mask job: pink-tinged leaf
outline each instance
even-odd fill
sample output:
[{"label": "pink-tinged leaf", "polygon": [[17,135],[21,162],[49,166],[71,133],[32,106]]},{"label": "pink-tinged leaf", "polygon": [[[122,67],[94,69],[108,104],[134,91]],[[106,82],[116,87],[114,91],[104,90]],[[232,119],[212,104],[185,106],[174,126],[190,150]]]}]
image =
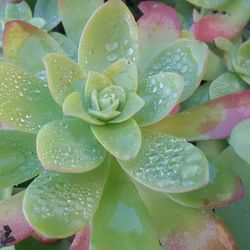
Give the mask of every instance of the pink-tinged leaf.
[{"label": "pink-tinged leaf", "polygon": [[200,106],[189,109],[172,116],[167,117],[158,123],[148,127],[149,128],[156,131],[163,132],[179,137],[182,137],[191,140],[204,140],[221,139],[229,137],[233,128],[241,121],[246,119],[250,117],[250,90],[246,90],[218,98],[208,102]]},{"label": "pink-tinged leaf", "polygon": [[46,237],[42,235],[37,233],[38,232],[33,232],[32,237],[38,241],[44,244],[55,244],[60,241],[59,239],[49,238]]},{"label": "pink-tinged leaf", "polygon": [[178,103],[175,107],[174,105],[174,107],[170,113],[168,114],[170,115],[174,115],[180,111],[181,107]]},{"label": "pink-tinged leaf", "polygon": [[220,220],[212,211],[208,211],[186,207],[178,204],[161,193],[153,191],[144,187],[136,185],[140,195],[150,215],[157,234],[162,244],[164,250],[200,250],[198,249],[206,250],[234,250],[238,249],[236,243],[225,226]]},{"label": "pink-tinged leaf", "polygon": [[8,200],[2,201],[0,203],[0,230],[4,230],[4,226],[9,226],[9,227],[12,231],[10,236],[14,237],[15,240],[14,240],[7,245],[11,245],[16,244],[19,242],[30,236],[33,232],[33,229],[30,227],[23,214],[22,208],[23,198],[24,193],[23,192],[13,196]]},{"label": "pink-tinged leaf", "polygon": [[89,250],[90,232],[90,228],[88,224],[85,229],[80,231],[76,234],[74,239],[69,249],[70,250]]},{"label": "pink-tinged leaf", "polygon": [[155,8],[163,6],[167,6],[164,3],[156,1],[143,1],[139,3],[138,7],[140,11],[144,14],[150,11]]},{"label": "pink-tinged leaf", "polygon": [[146,67],[148,63],[171,43],[181,37],[181,24],[176,12],[172,7],[166,6],[158,6],[147,12],[138,20],[139,47],[139,51],[138,66],[142,70]]},{"label": "pink-tinged leaf", "polygon": [[211,12],[202,18],[192,26],[192,30],[196,39],[206,42],[213,42],[214,39],[218,37],[222,37],[230,40],[234,38],[242,31],[244,27],[247,23],[250,17],[250,1],[246,0],[241,0],[237,1],[230,1],[216,10],[216,13]]}]

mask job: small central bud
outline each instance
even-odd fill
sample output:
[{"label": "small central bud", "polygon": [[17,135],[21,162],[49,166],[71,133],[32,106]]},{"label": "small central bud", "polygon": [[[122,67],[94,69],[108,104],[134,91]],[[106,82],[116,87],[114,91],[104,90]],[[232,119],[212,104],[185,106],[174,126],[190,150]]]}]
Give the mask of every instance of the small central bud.
[{"label": "small central bud", "polygon": [[89,111],[90,114],[101,120],[106,120],[104,121],[110,120],[118,116],[121,112],[120,112],[123,108],[125,104],[126,100],[126,94],[123,88],[119,86],[111,85],[99,91],[94,89],[91,93],[90,104],[91,108]]}]

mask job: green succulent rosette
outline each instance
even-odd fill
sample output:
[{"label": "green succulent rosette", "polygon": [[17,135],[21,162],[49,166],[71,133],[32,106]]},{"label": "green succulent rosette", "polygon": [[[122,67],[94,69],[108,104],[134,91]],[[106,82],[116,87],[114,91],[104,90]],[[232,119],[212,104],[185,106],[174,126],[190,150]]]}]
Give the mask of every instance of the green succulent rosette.
[{"label": "green succulent rosette", "polygon": [[[9,201],[17,211],[22,211],[20,217],[26,226],[24,232],[28,235],[32,230],[46,238],[65,238],[82,231],[89,223],[91,232],[90,249],[103,249],[104,243],[107,249],[160,249],[159,238],[163,246],[169,246],[170,240],[174,245],[179,239],[173,232],[180,231],[183,242],[186,232],[195,239],[202,237],[200,231],[209,236],[216,246],[235,243],[231,240],[225,242],[221,240],[231,236],[214,213],[196,209],[214,208],[233,201],[242,195],[240,181],[233,173],[223,176],[224,165],[208,160],[199,148],[188,142],[185,138],[200,136],[217,136],[208,132],[211,127],[204,125],[198,118],[192,133],[184,129],[184,136],[178,134],[178,128],[182,129],[178,119],[190,122],[187,117],[196,118],[210,110],[211,113],[220,108],[222,115],[211,114],[210,118],[216,123],[226,123],[224,113],[229,109],[227,100],[221,99],[216,103],[209,103],[196,109],[174,116],[169,115],[175,106],[190,97],[198,87],[203,77],[208,57],[208,47],[204,43],[188,39],[179,39],[180,29],[169,34],[168,42],[159,40],[160,49],[159,53],[142,52],[144,44],[150,47],[153,43],[148,34],[155,31],[150,25],[150,17],[137,24],[125,4],[119,0],[110,0],[102,5],[98,0],[85,12],[90,13],[93,6],[99,7],[89,19],[79,41],[79,30],[83,28],[75,19],[71,19],[65,13],[65,7],[69,2],[59,1],[59,7],[66,31],[73,40],[75,44],[79,43],[77,63],[46,33],[25,23],[13,22],[9,24],[9,30],[18,27],[20,33],[29,35],[20,37],[21,44],[6,44],[4,50],[7,61],[0,62],[0,121],[6,127],[14,130],[0,131],[0,136],[4,137],[0,162],[9,167],[9,171],[17,169],[12,182],[6,182],[2,188],[19,184],[38,175],[23,193],[13,197],[0,208],[0,215],[5,214]],[[30,147],[23,149],[22,144],[6,145],[9,139],[15,137],[30,138]],[[27,47],[41,44],[35,66],[30,62],[31,56],[26,53]],[[27,166],[29,172],[21,171],[27,160],[37,167]],[[198,230],[192,222],[193,218],[202,225]],[[69,29],[71,22],[77,23],[75,31]],[[46,78],[37,77],[46,68]],[[14,227],[16,222],[9,219],[9,224]],[[210,225],[216,228],[212,233],[208,229]],[[220,183],[227,183],[227,191]],[[0,226],[7,221],[0,218]],[[200,242],[202,249],[208,242]],[[6,30],[6,37],[11,40],[11,36]],[[140,40],[140,34],[144,36],[146,40]],[[221,196],[214,195],[220,189]],[[209,198],[204,205],[204,196]],[[222,237],[218,237],[218,232],[223,232]],[[173,220],[180,214],[181,219]],[[164,125],[170,120],[169,127]],[[40,63],[43,57],[44,66]],[[168,221],[171,226],[166,228]],[[22,240],[21,235],[16,241]],[[149,58],[145,62],[142,58]],[[175,133],[177,127],[177,138]]]}]

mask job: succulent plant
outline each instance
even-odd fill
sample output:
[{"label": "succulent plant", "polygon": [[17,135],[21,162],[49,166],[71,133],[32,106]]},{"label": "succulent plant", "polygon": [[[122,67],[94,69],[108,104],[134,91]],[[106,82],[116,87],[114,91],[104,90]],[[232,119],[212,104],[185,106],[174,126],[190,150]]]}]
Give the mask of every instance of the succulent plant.
[{"label": "succulent plant", "polygon": [[[192,5],[181,1],[172,4],[177,10],[163,3],[148,1],[140,3],[139,9],[144,13],[137,23],[126,5],[119,0],[100,1],[82,1],[58,0],[58,9],[53,1],[37,1],[34,14],[45,19],[46,9],[56,12],[56,19],[44,31],[23,20],[8,20],[3,33],[3,46],[4,60],[0,62],[0,120],[2,128],[0,132],[0,200],[0,247],[16,244],[16,249],[39,248],[31,239],[18,243],[32,235],[41,242],[54,243],[64,238],[50,249],[205,249],[236,249],[242,236],[238,232],[237,209],[248,216],[245,210],[249,197],[245,196],[238,204],[226,207],[243,197],[244,191],[248,193],[249,173],[243,167],[235,170],[236,161],[249,168],[249,142],[243,138],[249,132],[250,102],[250,91],[248,87],[248,42],[229,41],[242,31],[249,18],[247,11],[237,23],[239,11],[246,2],[220,1],[188,1],[203,8],[191,28],[193,34],[181,29],[191,26],[189,12],[184,11]],[[239,28],[231,34],[209,31],[203,40],[204,23],[211,24],[215,19],[222,23],[223,28],[231,22]],[[61,19],[67,36],[50,31]],[[226,15],[214,11],[215,7],[219,11],[231,9],[236,12],[226,18],[210,15]],[[12,188],[18,184],[21,191],[11,197]],[[218,216],[224,220],[236,238],[237,242]],[[197,40],[209,42],[215,39],[215,47]],[[72,243],[65,238],[76,235]],[[241,240],[241,247],[248,244],[246,240]],[[231,212],[234,220],[227,219]],[[199,87],[202,80],[209,81]],[[223,52],[221,57],[216,46]],[[247,229],[248,222],[242,227]],[[230,137],[229,141],[222,140]]]}]

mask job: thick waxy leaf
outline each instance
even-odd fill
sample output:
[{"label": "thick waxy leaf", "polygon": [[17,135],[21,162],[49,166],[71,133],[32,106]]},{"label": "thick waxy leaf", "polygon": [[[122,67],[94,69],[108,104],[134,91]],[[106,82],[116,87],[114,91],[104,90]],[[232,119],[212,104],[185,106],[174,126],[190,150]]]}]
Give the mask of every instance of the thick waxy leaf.
[{"label": "thick waxy leaf", "polygon": [[155,123],[165,117],[173,108],[177,103],[182,93],[184,85],[184,79],[179,75],[175,73],[171,73],[167,72],[168,73],[160,73],[147,78],[144,82],[139,85],[138,92],[139,96],[142,97],[145,103],[144,107],[136,114],[135,118],[140,126],[144,126]]},{"label": "thick waxy leaf", "polygon": [[250,165],[248,164],[237,155],[231,147],[229,147],[220,155],[219,159],[221,163],[226,165],[228,169],[233,170],[236,174],[240,176],[242,180],[244,189],[244,196],[240,201],[236,202],[231,205],[224,208],[216,209],[216,212],[224,222],[234,236],[239,245],[240,249],[248,249],[250,242],[250,238],[245,236],[250,226],[250,216],[249,212],[250,208]]},{"label": "thick waxy leaf", "polygon": [[98,166],[105,159],[106,151],[96,140],[91,131],[88,124],[78,119],[69,119],[67,120],[50,122],[40,130],[37,137],[37,154],[45,169],[60,172],[84,172],[92,169]]},{"label": "thick waxy leaf", "polygon": [[181,97],[181,101],[183,101],[189,97],[194,91],[198,86],[202,78],[204,73],[209,51],[206,44],[197,41],[184,39],[179,39],[170,45],[151,61],[142,74],[141,82],[149,76],[163,72],[174,72],[180,74],[184,79],[184,89]]},{"label": "thick waxy leaf", "polygon": [[[21,2],[16,4],[6,4],[5,13],[5,19],[2,21],[14,20],[16,19],[29,21],[32,17],[32,13],[30,8],[28,4],[24,1]],[[5,1],[1,1],[3,2]],[[2,4],[4,3],[0,3]]]},{"label": "thick waxy leaf", "polygon": [[121,171],[119,166],[113,159],[110,175],[101,200],[99,207],[93,219],[91,227],[91,249],[127,250],[130,249],[159,250],[159,244],[147,212],[134,186],[123,171]]},{"label": "thick waxy leaf", "polygon": [[12,193],[12,187],[8,187],[4,188],[0,190],[0,200],[5,200],[10,198]]},{"label": "thick waxy leaf", "polygon": [[236,74],[229,72],[225,72],[217,78],[210,84],[209,91],[210,98],[213,99],[222,96],[226,95],[243,90],[248,88],[248,85],[243,82]]},{"label": "thick waxy leaf", "polygon": [[62,34],[58,32],[50,32],[50,36],[57,41],[57,42],[64,51],[65,51],[66,55],[75,61],[77,61],[78,48],[77,47],[74,42],[65,35]]},{"label": "thick waxy leaf", "polygon": [[87,112],[87,108],[85,107],[83,103],[81,94],[78,92],[72,92],[65,100],[63,104],[63,110],[64,114],[70,116],[77,117],[89,123],[97,125],[102,125],[105,123],[103,122],[98,120]]},{"label": "thick waxy leaf", "polygon": [[244,193],[242,184],[240,178],[233,173],[232,171],[228,170],[228,166],[224,164],[219,163],[215,161],[210,160],[209,163],[210,176],[209,185],[205,187],[195,191],[177,194],[168,194],[169,197],[175,201],[183,205],[196,208],[212,208],[223,207],[230,204],[243,197]]},{"label": "thick waxy leaf", "polygon": [[49,91],[45,82],[16,66],[5,62],[0,62],[0,121],[18,130],[35,133],[45,124],[52,120],[60,119],[62,115],[60,109],[51,97]]},{"label": "thick waxy leaf", "polygon": [[240,46],[239,50],[237,52],[236,56],[235,56],[233,61],[233,65],[236,71],[240,76],[243,80],[245,80],[249,85],[250,83],[250,76],[249,72],[250,60],[249,54],[250,50],[250,41],[248,40]]},{"label": "thick waxy leaf", "polygon": [[78,45],[80,40],[80,37],[85,26],[87,22],[90,17],[96,10],[99,7],[103,4],[103,0],[60,0],[58,1],[60,14],[64,28],[68,37],[74,41],[76,45]]},{"label": "thick waxy leaf", "polygon": [[[101,72],[107,68],[112,63],[120,59],[124,59],[125,58],[134,61],[136,56],[138,35],[137,34],[137,27],[134,19],[129,10],[123,2],[118,0],[110,0],[97,10],[91,18],[86,26],[80,41],[79,54],[79,63],[85,70],[89,71],[91,70]],[[102,34],[100,37],[100,30]]]},{"label": "thick waxy leaf", "polygon": [[247,0],[239,0],[237,1],[230,1],[224,5],[216,9],[216,13],[210,12],[193,25],[192,30],[196,39],[207,42],[213,42],[214,38],[221,37],[226,38],[230,40],[235,37],[241,32],[248,21],[250,16],[249,12],[250,8],[250,2]]},{"label": "thick waxy leaf", "polygon": [[36,147],[35,143],[36,137],[32,134],[14,131],[1,130],[0,133],[0,188],[16,185],[26,181],[34,177],[39,174],[42,170],[40,163],[36,155]]},{"label": "thick waxy leaf", "polygon": [[176,115],[172,116],[166,118],[160,122],[148,128],[162,132],[166,132],[173,135],[193,140],[220,139],[227,138],[230,134],[234,126],[243,120],[250,117],[250,90],[246,90],[244,91],[221,97],[213,100],[200,106],[181,112]]},{"label": "thick waxy leaf", "polygon": [[171,136],[164,133],[159,133],[151,131],[142,131],[142,143],[140,151],[136,158],[130,161],[123,161],[119,160],[119,162],[125,171],[134,179],[144,185],[152,189],[164,192],[171,192],[175,193],[184,192],[200,188],[209,183],[209,172],[208,163],[205,157],[199,149],[182,139]]},{"label": "thick waxy leaf", "polygon": [[23,214],[22,207],[23,201],[23,197],[24,193],[22,192],[16,195],[15,195],[9,199],[4,201],[0,201],[0,230],[4,230],[4,226],[9,226],[9,227],[12,231],[10,235],[10,236],[14,237],[15,240],[14,240],[7,245],[11,245],[16,244],[19,242],[23,240],[32,234],[33,230],[29,225],[26,220]]},{"label": "thick waxy leaf", "polygon": [[110,161],[108,157],[97,169],[81,174],[69,174],[46,172],[42,174],[32,182],[32,183],[26,190],[24,198],[24,215],[34,230],[47,237],[60,238],[65,238],[75,233],[84,228],[88,221],[93,215],[98,206],[100,198],[107,176]]},{"label": "thick waxy leaf", "polygon": [[132,118],[122,123],[114,124],[110,124],[103,126],[97,126],[91,125],[91,129],[94,134],[96,138],[102,145],[105,148],[113,155],[117,158],[123,160],[130,160],[134,158],[138,153],[141,146],[141,133],[140,129],[137,124]]},{"label": "thick waxy leaf", "polygon": [[[163,50],[172,42],[180,38],[181,34],[181,25],[178,17],[175,10],[171,7],[162,5],[163,6],[155,7],[153,8],[141,17],[138,21],[139,46],[139,52],[138,65],[141,70],[145,70],[144,69],[152,59],[156,56]],[[152,51],[152,46],[154,48]]]},{"label": "thick waxy leaf", "polygon": [[229,142],[230,144],[238,155],[247,162],[250,163],[250,142],[248,136],[250,132],[250,119],[247,119],[242,121],[233,128],[230,138]]},{"label": "thick waxy leaf", "polygon": [[69,250],[89,250],[90,231],[90,227],[87,225],[84,230],[77,232],[71,245],[70,246]]},{"label": "thick waxy leaf", "polygon": [[114,63],[107,68],[103,73],[106,76],[116,85],[120,86],[123,88],[128,91],[136,91],[137,89],[137,68],[136,64],[128,60],[123,60],[123,59]]},{"label": "thick waxy leaf", "polygon": [[147,189],[144,187],[137,185],[139,193],[150,215],[155,228],[164,250],[175,250],[179,249],[192,250],[212,250],[210,249],[219,250],[226,250],[230,249],[234,250],[238,249],[236,243],[228,231],[219,219],[212,212],[189,208],[178,204],[167,197],[164,194]]},{"label": "thick waxy leaf", "polygon": [[87,77],[85,72],[81,69],[79,65],[69,58],[64,55],[58,54],[48,54],[44,59],[44,63],[46,68],[49,88],[52,95],[56,102],[60,105],[62,105],[65,98],[72,92],[78,89],[83,92],[85,81]]},{"label": "thick waxy leaf", "polygon": [[202,7],[207,9],[211,9],[219,7],[223,5],[229,1],[230,0],[186,0],[189,2],[199,7]]},{"label": "thick waxy leaf", "polygon": [[58,5],[58,1],[56,0],[37,0],[35,7],[34,14],[34,16],[42,18],[47,21],[46,22],[45,26],[43,28],[47,30],[51,30],[60,23],[61,19],[59,14]]},{"label": "thick waxy leaf", "polygon": [[155,8],[166,6],[166,4],[156,1],[143,1],[139,3],[138,6],[139,10],[144,14],[150,11]]},{"label": "thick waxy leaf", "polygon": [[60,53],[64,53],[57,42],[53,39],[44,31],[34,26],[22,21],[11,21],[6,24],[5,29],[3,35],[3,50],[5,58],[10,62],[20,66],[37,75],[44,78],[44,66],[42,60],[45,55],[51,52]]}]

